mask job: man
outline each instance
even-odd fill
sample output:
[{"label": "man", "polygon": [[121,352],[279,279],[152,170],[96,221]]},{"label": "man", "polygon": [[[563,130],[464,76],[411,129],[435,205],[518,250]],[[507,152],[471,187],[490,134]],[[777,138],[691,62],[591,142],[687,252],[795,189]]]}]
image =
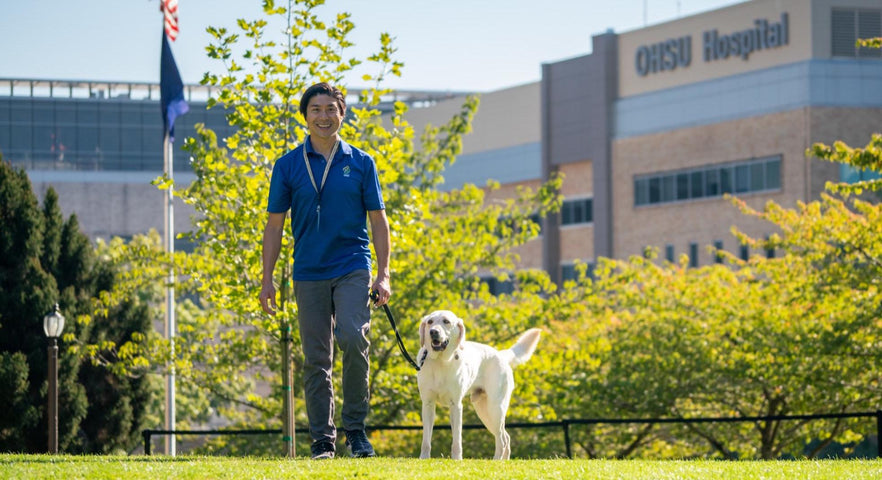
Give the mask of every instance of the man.
[{"label": "man", "polygon": [[[272,316],[277,308],[273,272],[279,255],[287,210],[291,210],[291,227],[294,239],[294,292],[299,314],[299,328],[305,361],[304,376],[305,400],[312,442],[311,453],[314,459],[334,458],[336,431],[334,422],[335,404],[331,378],[334,338],[342,354],[342,380],[343,400],[341,418],[351,456],[368,457],[376,455],[364,431],[369,404],[368,378],[369,366],[370,291],[378,292],[377,306],[385,304],[391,295],[389,274],[390,236],[375,162],[368,154],[344,142],[338,135],[346,110],[345,98],[340,90],[326,83],[319,83],[308,88],[301,97],[300,110],[306,121],[309,135],[302,144],[277,160],[273,168],[267,209],[269,216],[264,232],[262,257],[263,267],[262,288],[259,296],[263,310]],[[378,264],[377,278],[371,283],[371,258],[366,218],[370,220],[371,234]]]}]

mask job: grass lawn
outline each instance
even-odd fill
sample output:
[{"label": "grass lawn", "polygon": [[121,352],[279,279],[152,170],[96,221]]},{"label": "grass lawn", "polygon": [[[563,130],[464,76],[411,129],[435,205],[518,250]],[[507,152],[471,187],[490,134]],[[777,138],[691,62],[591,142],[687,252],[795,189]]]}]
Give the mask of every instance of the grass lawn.
[{"label": "grass lawn", "polygon": [[728,479],[882,479],[882,460],[718,461],[696,460],[671,461],[627,460],[569,460],[565,459],[493,461],[468,459],[463,461],[436,459],[424,461],[409,458],[337,459],[326,461],[312,461],[304,458],[202,457],[182,455],[177,457],[32,455],[2,454],[0,458],[0,479],[11,479],[234,479],[239,480],[293,478],[323,479],[328,478],[390,479],[498,479],[711,479],[715,480]]}]

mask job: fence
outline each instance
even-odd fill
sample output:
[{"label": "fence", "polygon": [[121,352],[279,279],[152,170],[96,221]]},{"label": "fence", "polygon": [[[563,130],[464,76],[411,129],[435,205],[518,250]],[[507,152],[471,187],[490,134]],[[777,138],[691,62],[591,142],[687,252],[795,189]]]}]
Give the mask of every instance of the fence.
[{"label": "fence", "polygon": [[[530,423],[506,423],[506,429],[533,428],[562,428],[563,432],[567,458],[572,458],[572,454],[569,427],[573,425],[617,424],[664,424],[677,423],[681,424],[700,423],[728,423],[789,420],[808,420],[854,418],[875,418],[877,430],[877,456],[882,458],[882,409],[875,412],[841,413],[837,414],[788,415],[766,416],[684,418],[621,419],[606,418],[588,419],[566,419],[557,421]],[[174,435],[178,434],[201,435],[241,435],[282,434],[281,429],[247,430],[160,430],[148,429],[142,431],[145,454],[151,455],[151,437],[157,435]],[[422,425],[400,426],[382,426],[367,426],[368,431],[401,430],[422,430]],[[474,424],[462,425],[462,429],[484,429],[484,425]],[[450,425],[434,425],[435,430],[450,430]],[[297,428],[296,433],[307,434],[307,430]]]}]

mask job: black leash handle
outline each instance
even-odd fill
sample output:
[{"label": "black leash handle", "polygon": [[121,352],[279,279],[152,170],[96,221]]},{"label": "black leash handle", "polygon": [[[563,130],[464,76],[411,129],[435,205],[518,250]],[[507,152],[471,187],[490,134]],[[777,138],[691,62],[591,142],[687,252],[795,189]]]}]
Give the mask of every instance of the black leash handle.
[{"label": "black leash handle", "polygon": [[[387,317],[389,320],[396,336],[398,346],[406,360],[418,371],[420,371],[420,367],[416,363],[410,356],[407,351],[402,340],[393,316],[387,304],[384,304],[383,307]],[[379,292],[375,290],[370,293],[370,299],[376,302],[379,298]]]}]

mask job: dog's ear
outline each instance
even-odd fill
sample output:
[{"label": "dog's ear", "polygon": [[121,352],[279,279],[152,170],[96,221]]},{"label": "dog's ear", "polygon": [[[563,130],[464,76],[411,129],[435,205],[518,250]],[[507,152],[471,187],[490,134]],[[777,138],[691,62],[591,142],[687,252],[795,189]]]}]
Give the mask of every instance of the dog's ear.
[{"label": "dog's ear", "polygon": [[464,323],[462,319],[458,318],[457,321],[457,326],[459,333],[458,337],[456,341],[455,349],[463,349],[464,347],[463,345],[465,337],[465,328]]},{"label": "dog's ear", "polygon": [[425,340],[426,323],[425,316],[421,321],[419,329],[419,337],[420,341],[419,343],[421,347],[424,346]]}]

